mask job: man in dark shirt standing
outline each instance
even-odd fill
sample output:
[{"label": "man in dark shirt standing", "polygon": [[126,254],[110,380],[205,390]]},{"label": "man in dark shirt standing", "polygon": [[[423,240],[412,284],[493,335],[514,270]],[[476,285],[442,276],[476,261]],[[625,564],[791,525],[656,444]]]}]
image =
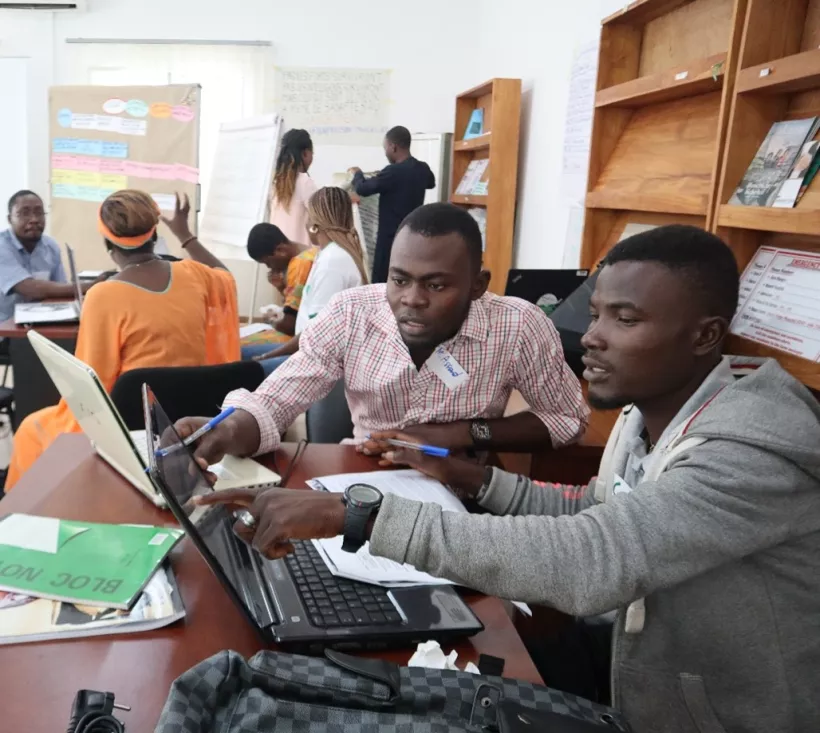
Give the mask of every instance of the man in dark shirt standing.
[{"label": "man in dark shirt standing", "polygon": [[383,144],[386,156],[390,164],[373,177],[366,180],[360,168],[350,169],[354,174],[353,185],[357,194],[364,197],[379,194],[379,209],[378,232],[372,272],[372,283],[386,283],[393,239],[401,223],[408,214],[423,204],[426,189],[435,188],[435,176],[427,164],[412,157],[410,152],[411,134],[405,127],[397,126],[387,132]]}]

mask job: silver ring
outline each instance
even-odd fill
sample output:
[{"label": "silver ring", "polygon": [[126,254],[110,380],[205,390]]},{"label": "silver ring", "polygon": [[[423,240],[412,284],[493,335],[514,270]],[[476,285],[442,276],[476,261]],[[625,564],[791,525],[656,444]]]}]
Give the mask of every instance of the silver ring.
[{"label": "silver ring", "polygon": [[241,509],[236,512],[234,516],[239,521],[243,524],[250,529],[255,529],[257,525],[256,520],[252,514],[246,509]]}]

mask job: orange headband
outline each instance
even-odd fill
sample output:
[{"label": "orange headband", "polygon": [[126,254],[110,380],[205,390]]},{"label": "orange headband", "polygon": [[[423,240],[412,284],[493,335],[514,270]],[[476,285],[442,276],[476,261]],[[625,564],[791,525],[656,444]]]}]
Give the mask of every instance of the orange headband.
[{"label": "orange headband", "polygon": [[[126,249],[135,249],[142,246],[152,238],[157,229],[156,223],[149,231],[144,234],[129,237],[119,236],[115,235],[102,220],[102,206],[98,212],[98,230],[107,240],[120,247]],[[159,214],[159,208],[154,201],[155,208]]]}]

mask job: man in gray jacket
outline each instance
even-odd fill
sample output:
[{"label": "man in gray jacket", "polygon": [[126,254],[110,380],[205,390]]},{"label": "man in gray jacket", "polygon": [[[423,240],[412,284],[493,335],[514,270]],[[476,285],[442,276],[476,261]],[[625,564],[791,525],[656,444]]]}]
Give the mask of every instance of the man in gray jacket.
[{"label": "man in gray jacket", "polygon": [[[491,514],[465,515],[394,496],[386,496],[368,527],[371,552],[501,597],[548,605],[580,617],[618,610],[614,628],[612,671],[613,704],[622,711],[636,733],[816,733],[820,726],[820,408],[813,395],[772,361],[736,383],[720,353],[738,298],[738,271],[730,250],[718,238],[692,227],[672,226],[641,233],[615,246],[606,258],[591,302],[592,322],[584,340],[590,403],[599,408],[625,407],[606,448],[598,478],[585,487],[543,485],[496,469],[485,469],[455,458],[434,459],[406,449],[389,457],[414,466],[475,497]],[[264,492],[240,491],[216,493],[202,503],[227,502],[250,510],[252,527],[237,522],[237,533],[271,558],[288,553],[290,540],[334,536],[344,531],[346,510],[337,495],[283,489]],[[221,437],[212,434],[209,460],[219,458]]]}]

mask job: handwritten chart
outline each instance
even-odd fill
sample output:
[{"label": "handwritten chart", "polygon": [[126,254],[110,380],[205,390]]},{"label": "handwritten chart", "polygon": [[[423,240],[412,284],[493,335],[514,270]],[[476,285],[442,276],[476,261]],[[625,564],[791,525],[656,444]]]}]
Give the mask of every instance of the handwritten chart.
[{"label": "handwritten chart", "polygon": [[[201,89],[197,83],[153,86],[52,86],[48,92],[50,197],[50,235],[73,246],[80,269],[105,269],[111,265],[97,229],[97,213],[100,203],[113,193],[124,188],[138,189],[151,196],[165,215],[174,208],[176,191],[189,197],[193,205],[188,224],[196,232],[199,182],[199,117]],[[179,250],[166,226],[160,223],[160,236],[169,242],[171,253],[178,254]]]},{"label": "handwritten chart", "polygon": [[815,362],[820,361],[820,255],[804,251],[761,247],[744,272],[741,282],[739,306],[731,327],[731,333]]},{"label": "handwritten chart", "polygon": [[[51,174],[52,197],[100,202],[113,192],[129,187],[129,178],[149,179],[165,181],[181,181],[194,184],[199,182],[199,168],[181,164],[167,163],[146,163],[129,160],[129,143],[69,137],[52,140]],[[187,105],[150,104],[137,99],[127,101],[113,98],[103,103],[103,110],[114,114],[76,113],[65,107],[57,112],[58,126],[72,130],[91,131],[143,136],[147,135],[147,120],[115,116],[116,113],[126,112],[133,117],[145,117],[149,115],[159,119],[172,119],[184,123],[193,119],[193,112]],[[170,194],[162,198],[163,207],[167,208]]]},{"label": "handwritten chart", "polygon": [[370,145],[380,143],[386,130],[389,95],[390,72],[386,70],[374,70],[303,68],[278,68],[276,78],[276,107],[290,128],[306,128],[314,138],[329,144],[352,145]]}]

